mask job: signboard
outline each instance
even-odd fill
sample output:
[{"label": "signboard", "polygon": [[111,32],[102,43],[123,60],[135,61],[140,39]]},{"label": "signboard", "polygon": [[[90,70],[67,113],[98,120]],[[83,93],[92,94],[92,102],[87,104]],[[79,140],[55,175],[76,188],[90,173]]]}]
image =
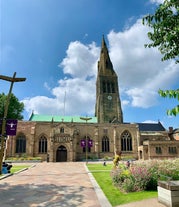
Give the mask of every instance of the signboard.
[{"label": "signboard", "polygon": [[72,139],[70,135],[68,134],[60,133],[56,133],[58,134],[54,134],[51,138],[51,142],[52,141],[56,143],[67,143],[72,141]]},{"label": "signboard", "polygon": [[[12,136],[16,135],[17,124],[17,120],[9,119],[7,120],[6,121],[6,135],[8,136]],[[0,121],[0,134],[2,134],[2,118]]]}]

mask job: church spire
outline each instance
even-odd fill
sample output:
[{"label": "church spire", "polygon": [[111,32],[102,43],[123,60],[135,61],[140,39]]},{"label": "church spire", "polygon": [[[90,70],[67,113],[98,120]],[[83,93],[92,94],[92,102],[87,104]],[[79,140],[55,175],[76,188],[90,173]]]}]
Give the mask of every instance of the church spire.
[{"label": "church spire", "polygon": [[102,41],[102,46],[101,47],[102,49],[105,48],[107,49],[104,37],[104,36],[103,34]]},{"label": "church spire", "polygon": [[115,73],[113,69],[113,66],[109,56],[108,49],[106,45],[105,39],[103,34],[101,46],[100,61],[98,63],[98,71],[102,76],[102,74],[106,74],[107,70],[108,72],[109,73],[113,73],[111,74]]},{"label": "church spire", "polygon": [[97,116],[98,122],[99,123],[112,123],[116,122],[119,123],[123,123],[123,116],[121,107],[121,103],[119,95],[118,82],[118,77],[113,68],[113,66],[109,56],[108,49],[103,35],[102,39],[101,48],[100,59],[98,62],[98,71],[96,85],[96,100],[95,115]]}]

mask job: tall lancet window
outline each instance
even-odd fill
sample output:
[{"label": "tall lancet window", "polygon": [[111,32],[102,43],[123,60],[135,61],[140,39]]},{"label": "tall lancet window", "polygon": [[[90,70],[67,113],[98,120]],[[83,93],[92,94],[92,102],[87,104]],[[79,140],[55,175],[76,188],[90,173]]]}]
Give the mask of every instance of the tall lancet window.
[{"label": "tall lancet window", "polygon": [[132,137],[129,131],[127,131],[127,130],[123,132],[121,136],[121,150],[124,151],[132,151]]},{"label": "tall lancet window", "polygon": [[26,137],[23,135],[21,135],[17,137],[16,140],[16,153],[26,153]]},{"label": "tall lancet window", "polygon": [[109,142],[109,138],[107,136],[103,136],[102,141],[102,152],[109,152],[110,151]]},{"label": "tall lancet window", "polygon": [[41,138],[39,140],[39,153],[47,153],[47,138],[45,136],[41,136]]}]

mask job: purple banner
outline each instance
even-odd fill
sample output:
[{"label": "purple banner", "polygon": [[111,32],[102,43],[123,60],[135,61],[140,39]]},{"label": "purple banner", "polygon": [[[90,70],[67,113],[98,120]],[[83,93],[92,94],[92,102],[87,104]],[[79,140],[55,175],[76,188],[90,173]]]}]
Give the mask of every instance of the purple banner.
[{"label": "purple banner", "polygon": [[86,147],[86,141],[85,140],[81,140],[81,147]]},{"label": "purple banner", "polygon": [[[17,120],[8,119],[7,121],[6,119],[6,135],[11,136],[17,135],[16,134],[17,124]],[[0,127],[1,129],[0,128],[0,133],[2,133],[2,120],[0,120]]]},{"label": "purple banner", "polygon": [[92,147],[93,145],[93,141],[92,140],[88,140],[88,147]]},{"label": "purple banner", "polygon": [[[81,140],[81,147],[86,147],[86,140]],[[93,141],[92,140],[88,140],[88,147],[92,147],[93,145]]]}]

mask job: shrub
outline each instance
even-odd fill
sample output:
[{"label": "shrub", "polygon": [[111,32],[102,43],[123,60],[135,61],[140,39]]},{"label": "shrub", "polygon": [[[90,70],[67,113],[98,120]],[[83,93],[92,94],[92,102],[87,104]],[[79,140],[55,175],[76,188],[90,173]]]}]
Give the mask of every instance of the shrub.
[{"label": "shrub", "polygon": [[151,190],[156,190],[157,186],[158,180],[179,180],[179,159],[175,159],[173,160],[166,160],[162,161],[160,160],[142,161],[138,161],[132,164],[133,165],[129,168],[125,168],[127,167],[124,165],[120,165],[120,167],[112,172],[111,174],[114,185],[115,185],[120,188],[121,191],[130,192],[138,191]]}]

